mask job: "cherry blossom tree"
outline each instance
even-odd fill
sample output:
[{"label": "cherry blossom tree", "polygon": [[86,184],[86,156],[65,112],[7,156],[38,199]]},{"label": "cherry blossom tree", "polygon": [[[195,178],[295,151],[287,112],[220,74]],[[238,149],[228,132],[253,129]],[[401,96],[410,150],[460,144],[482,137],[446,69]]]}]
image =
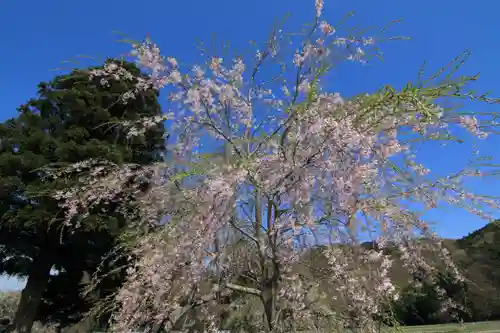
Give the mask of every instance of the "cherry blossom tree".
[{"label": "cherry blossom tree", "polygon": [[[438,270],[446,270],[457,280],[463,279],[449,253],[421,213],[442,204],[452,204],[490,221],[499,201],[468,191],[466,178],[488,176],[475,165],[467,165],[446,177],[438,177],[418,161],[418,148],[423,144],[445,148],[457,142],[485,139],[494,133],[496,114],[473,114],[443,106],[442,101],[467,98],[493,104],[498,101],[483,95],[477,96],[464,90],[475,76],[451,80],[455,67],[446,68],[417,85],[409,84],[400,90],[387,86],[373,93],[346,98],[328,90],[327,77],[337,59],[364,63],[377,52],[375,37],[342,36],[322,16],[323,0],[315,0],[315,23],[303,34],[300,46],[292,55],[286,51],[286,34],[278,28],[249,63],[239,57],[229,62],[217,56],[210,56],[205,64],[184,71],[175,58],[162,56],[159,47],[149,39],[134,45],[130,54],[149,75],[147,79],[139,78],[135,89],[122,96],[122,104],[134,99],[138,91],[152,87],[169,91],[169,110],[163,116],[116,124],[128,129],[129,136],[141,136],[147,127],[168,120],[168,161],[146,167],[119,167],[109,162],[83,161],[69,170],[61,170],[58,176],[87,169],[80,187],[55,194],[67,212],[68,224],[95,204],[120,197],[126,192],[140,202],[142,225],[133,226],[138,232],[133,244],[134,266],[129,268],[127,282],[115,296],[112,329],[119,333],[141,328],[214,332],[223,324],[220,303],[234,295],[247,295],[232,304],[257,314],[255,323],[247,331],[285,332],[347,326],[361,332],[375,332],[378,326],[375,319],[398,294],[390,276],[391,264],[396,258],[413,276],[420,274],[432,278]],[[320,249],[328,264],[321,269],[322,279],[312,279],[296,267],[312,248]],[[91,80],[99,78],[104,86],[111,80],[131,80],[134,76],[115,64],[109,64],[105,69],[88,73]],[[202,322],[201,326],[189,326],[193,316]],[[145,181],[150,185],[146,194],[138,189]],[[333,292],[325,293],[321,283],[326,283]],[[469,54],[465,53],[453,63],[460,63]],[[261,78],[262,73],[271,73],[270,78]],[[371,240],[374,247],[361,246]],[[344,307],[334,306],[342,300]]]}]

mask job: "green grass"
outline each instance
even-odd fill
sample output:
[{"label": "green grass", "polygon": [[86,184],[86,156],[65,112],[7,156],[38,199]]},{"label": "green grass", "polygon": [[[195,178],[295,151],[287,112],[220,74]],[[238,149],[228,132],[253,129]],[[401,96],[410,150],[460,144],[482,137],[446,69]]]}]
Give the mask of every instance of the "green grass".
[{"label": "green grass", "polygon": [[[488,321],[490,322],[485,322],[467,323],[462,325],[458,324],[447,324],[435,325],[417,326],[413,326],[394,328],[388,328],[380,330],[383,333],[500,333],[500,321]],[[311,333],[314,331],[304,331],[300,333]],[[352,331],[343,331],[337,333],[347,333]],[[327,332],[333,332],[332,330]]]},{"label": "green grass", "polygon": [[485,322],[469,323],[461,325],[459,324],[435,325],[426,326],[422,326],[404,327],[401,331],[405,333],[452,333],[456,332],[469,333],[481,333],[485,332],[494,333],[500,333],[500,321],[491,321],[489,322]]}]

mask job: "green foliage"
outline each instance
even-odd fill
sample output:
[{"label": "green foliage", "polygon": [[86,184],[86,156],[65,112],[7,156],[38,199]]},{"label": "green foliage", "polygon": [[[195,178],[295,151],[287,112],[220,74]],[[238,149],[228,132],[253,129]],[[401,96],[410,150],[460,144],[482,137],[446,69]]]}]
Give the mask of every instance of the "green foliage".
[{"label": "green foliage", "polygon": [[445,298],[437,295],[435,284],[423,283],[420,288],[405,287],[401,299],[395,304],[396,314],[401,323],[407,325],[424,325],[454,322],[458,320],[466,322],[477,321],[496,320],[500,319],[500,249],[498,245],[500,240],[500,228],[496,221],[458,240],[447,242],[454,258],[460,265],[467,279],[462,283],[453,283],[448,276],[440,275],[437,281],[437,285],[446,291],[446,296],[452,299],[461,308],[454,312],[456,318],[448,312],[442,314],[439,310]]},{"label": "green foliage", "polygon": [[19,301],[20,294],[17,292],[0,292],[0,319],[6,318],[11,319],[13,318],[16,307]]},{"label": "green foliage", "polygon": [[[75,185],[73,181],[59,180],[47,181],[43,167],[49,166],[58,167],[91,158],[106,159],[119,164],[124,163],[148,164],[162,158],[164,143],[164,130],[162,125],[149,129],[143,137],[127,137],[123,128],[117,124],[125,119],[133,121],[145,116],[155,116],[161,113],[157,92],[150,90],[142,92],[126,104],[120,102],[122,95],[134,86],[134,82],[110,82],[109,87],[103,87],[97,79],[89,80],[88,71],[75,70],[69,74],[55,77],[52,81],[39,83],[38,96],[20,107],[18,117],[9,120],[0,125],[0,273],[28,277],[28,285],[33,274],[33,261],[43,253],[48,254],[51,266],[59,271],[59,275],[46,276],[48,280],[42,303],[38,312],[40,319],[68,323],[80,320],[83,314],[91,308],[88,300],[81,297],[83,272],[94,273],[107,253],[114,248],[117,237],[128,221],[111,207],[105,207],[104,211],[95,212],[83,222],[82,228],[76,231],[66,228],[64,222],[64,212],[51,196],[53,190]],[[118,269],[118,277],[114,274],[103,280],[99,287],[104,295],[115,289],[123,277],[123,272]],[[132,74],[140,74],[134,64],[120,62]],[[110,270],[124,264],[110,262],[101,269]]]}]

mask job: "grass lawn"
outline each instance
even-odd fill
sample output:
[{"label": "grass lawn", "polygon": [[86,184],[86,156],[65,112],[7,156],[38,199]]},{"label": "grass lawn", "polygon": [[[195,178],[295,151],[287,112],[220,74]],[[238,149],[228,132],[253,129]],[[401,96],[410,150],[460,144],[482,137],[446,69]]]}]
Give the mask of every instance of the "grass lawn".
[{"label": "grass lawn", "polygon": [[492,321],[490,322],[485,322],[469,323],[461,325],[457,324],[439,325],[424,326],[420,326],[406,327],[402,328],[402,332],[407,333],[450,333],[454,332],[473,333],[500,333],[500,321]]}]

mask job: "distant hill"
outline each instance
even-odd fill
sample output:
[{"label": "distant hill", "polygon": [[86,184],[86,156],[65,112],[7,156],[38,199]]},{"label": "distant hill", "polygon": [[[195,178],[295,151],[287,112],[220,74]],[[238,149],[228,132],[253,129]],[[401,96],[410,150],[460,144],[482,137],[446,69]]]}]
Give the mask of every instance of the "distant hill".
[{"label": "distant hill", "polygon": [[[444,239],[443,244],[450,252],[466,279],[465,286],[446,285],[452,298],[458,297],[460,303],[468,310],[461,315],[461,319],[465,321],[499,320],[500,316],[500,223],[495,222],[475,231],[460,239]],[[321,267],[325,268],[328,262],[319,250],[312,250],[298,266],[305,265],[298,270],[307,271],[315,278],[321,279]],[[409,293],[409,274],[396,257],[393,266],[392,277],[395,284],[405,293]],[[425,297],[433,298],[431,289],[421,289],[413,300],[420,304],[408,305],[411,310],[417,312],[429,306],[436,306],[436,301],[432,305],[430,300],[424,300]],[[421,324],[434,324],[454,320],[448,315],[432,314],[427,313],[427,319],[422,319]],[[364,243],[362,247],[372,247],[373,243]],[[433,261],[434,257],[429,253],[428,260]],[[417,324],[418,320],[414,322],[410,320],[409,324]],[[325,288],[329,287],[325,283]]]}]

